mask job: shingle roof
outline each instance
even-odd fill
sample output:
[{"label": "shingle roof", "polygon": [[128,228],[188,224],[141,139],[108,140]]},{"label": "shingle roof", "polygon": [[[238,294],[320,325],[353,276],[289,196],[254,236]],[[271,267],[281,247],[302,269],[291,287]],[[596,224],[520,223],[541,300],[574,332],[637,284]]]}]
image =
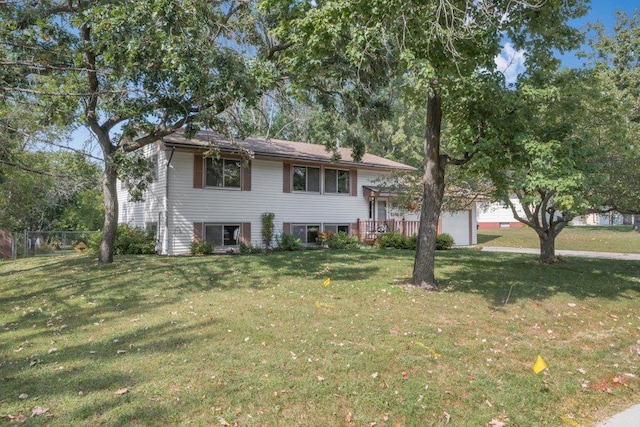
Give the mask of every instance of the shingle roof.
[{"label": "shingle roof", "polygon": [[413,167],[381,157],[367,153],[366,152],[360,162],[355,162],[352,157],[350,148],[338,148],[341,159],[336,162],[332,162],[332,153],[327,152],[324,145],[297,142],[274,139],[257,138],[252,137],[230,141],[222,135],[207,131],[200,131],[191,139],[185,138],[184,131],[180,130],[163,138],[164,143],[170,146],[192,148],[209,148],[213,146],[224,152],[237,152],[239,147],[253,152],[256,156],[327,163],[365,167],[388,170],[416,170]]}]

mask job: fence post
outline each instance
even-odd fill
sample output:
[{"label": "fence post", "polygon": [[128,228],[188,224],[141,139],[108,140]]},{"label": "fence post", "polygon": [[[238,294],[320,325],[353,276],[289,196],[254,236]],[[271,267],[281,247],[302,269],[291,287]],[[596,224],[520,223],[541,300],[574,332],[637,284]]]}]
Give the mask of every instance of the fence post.
[{"label": "fence post", "polygon": [[17,257],[17,238],[15,233],[13,233],[11,234],[12,242],[12,251],[11,255],[12,259],[16,259]]},{"label": "fence post", "polygon": [[28,231],[26,230],[24,230],[23,245],[23,256],[26,258],[28,256],[29,244],[30,243],[28,240]]}]

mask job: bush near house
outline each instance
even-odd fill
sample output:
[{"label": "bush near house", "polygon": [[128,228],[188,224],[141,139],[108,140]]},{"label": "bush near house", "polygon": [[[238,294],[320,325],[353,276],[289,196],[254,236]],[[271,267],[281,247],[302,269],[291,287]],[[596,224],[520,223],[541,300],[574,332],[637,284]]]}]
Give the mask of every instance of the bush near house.
[{"label": "bush near house", "polygon": [[325,241],[327,245],[330,249],[354,249],[358,247],[359,243],[358,239],[354,236],[350,236],[344,232],[339,232],[335,233],[330,233]]},{"label": "bush near house", "polygon": [[[376,240],[375,245],[382,248],[391,247],[389,248],[415,250],[417,246],[417,236],[408,237],[398,232],[391,232],[379,235]],[[454,240],[452,236],[446,233],[436,236],[436,250],[447,250],[452,248],[454,244]]]},{"label": "bush near house", "polygon": [[[120,224],[117,229],[116,234],[116,240],[114,250],[114,255],[144,255],[156,253],[154,237],[149,235],[147,231],[141,228],[133,227],[126,224]],[[97,252],[102,238],[102,233],[95,233],[89,240],[89,248],[93,251]]]},{"label": "bush near house", "polygon": [[302,250],[303,248],[300,238],[299,238],[292,234],[287,233],[283,233],[278,237],[276,237],[277,250],[282,251],[293,251]]},{"label": "bush near house", "polygon": [[214,245],[201,240],[196,240],[191,244],[190,248],[190,252],[195,255],[208,255],[213,253],[214,249]]}]

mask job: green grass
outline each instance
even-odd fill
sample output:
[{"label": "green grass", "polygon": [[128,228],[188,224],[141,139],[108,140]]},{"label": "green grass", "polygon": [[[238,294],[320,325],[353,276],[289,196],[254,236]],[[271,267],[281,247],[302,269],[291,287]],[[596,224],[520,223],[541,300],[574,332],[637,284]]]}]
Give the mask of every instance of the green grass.
[{"label": "green grass", "polygon": [[[564,263],[541,267],[531,255],[487,253],[474,250],[455,250],[437,253],[437,275],[443,290],[428,293],[406,285],[414,262],[412,252],[370,249],[348,252],[314,251],[248,256],[172,257],[116,257],[115,264],[99,268],[92,259],[80,256],[48,257],[0,262],[0,422],[30,425],[193,425],[288,426],[292,425],[423,426],[446,425],[482,427],[496,418],[510,426],[559,425],[591,425],[622,408],[640,402],[639,364],[640,330],[640,262],[567,258]],[[549,369],[538,376],[531,370],[538,353],[549,363]],[[45,415],[30,417],[35,407],[47,408]]]},{"label": "green grass", "polygon": [[[594,251],[628,253],[640,253],[640,233],[633,230],[631,226],[579,226],[574,227],[568,227],[561,231],[556,240],[556,249],[565,250]],[[533,229],[525,227],[517,229],[494,229],[478,230],[478,244],[486,246],[516,247],[527,248],[539,248],[539,238]]]}]

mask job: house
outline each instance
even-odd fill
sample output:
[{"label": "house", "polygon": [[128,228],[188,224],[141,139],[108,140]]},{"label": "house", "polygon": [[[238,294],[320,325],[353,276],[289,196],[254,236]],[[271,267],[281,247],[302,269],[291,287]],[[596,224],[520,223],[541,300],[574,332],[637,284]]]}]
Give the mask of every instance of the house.
[{"label": "house", "polygon": [[[516,219],[513,214],[511,208],[507,207],[501,202],[483,202],[478,204],[477,211],[477,219],[478,229],[518,228],[524,227],[524,224]],[[517,213],[524,217],[524,212],[517,197],[509,198],[516,208]]]},{"label": "house", "polygon": [[[344,231],[364,241],[373,241],[378,233],[395,230],[410,235],[417,233],[417,221],[406,219],[390,205],[395,195],[380,190],[375,184],[382,178],[390,178],[394,172],[411,171],[412,167],[367,153],[360,161],[353,161],[350,149],[338,148],[339,160],[322,145],[258,138],[231,141],[215,133],[202,131],[189,140],[181,130],[143,148],[143,154],[153,160],[156,166],[155,180],[150,186],[144,202],[130,202],[127,190],[123,184],[119,184],[119,222],[145,228],[156,235],[159,253],[169,255],[189,253],[192,242],[201,239],[214,244],[217,249],[236,250],[241,243],[253,246],[262,246],[262,213],[273,213],[275,234],[290,233],[299,237],[304,244],[315,245],[319,233]],[[475,242],[475,223],[460,224],[464,229],[463,235]]]}]

